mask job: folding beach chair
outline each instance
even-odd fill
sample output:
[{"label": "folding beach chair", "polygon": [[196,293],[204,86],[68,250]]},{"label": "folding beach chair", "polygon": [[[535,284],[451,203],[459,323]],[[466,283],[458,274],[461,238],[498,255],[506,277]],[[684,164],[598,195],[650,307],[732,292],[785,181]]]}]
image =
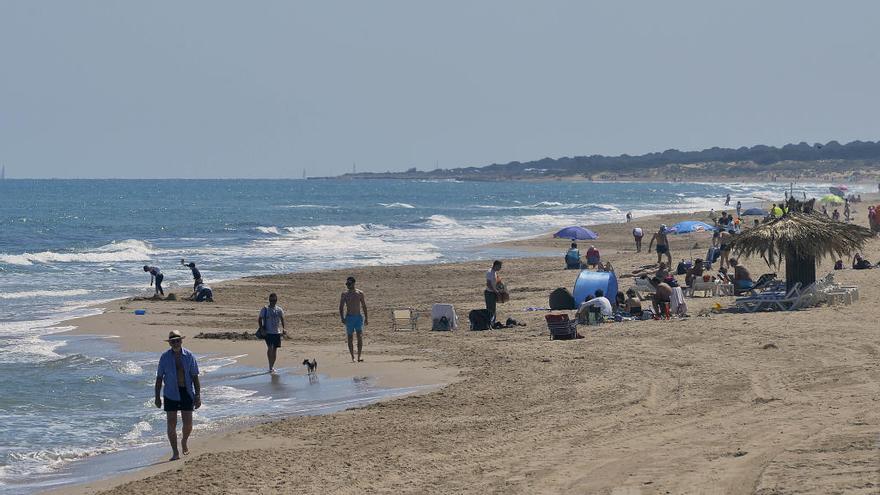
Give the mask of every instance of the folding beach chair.
[{"label": "folding beach chair", "polygon": [[547,314],[545,317],[550,334],[550,340],[563,339],[570,339],[577,338],[576,323],[575,321],[570,320],[568,314]]},{"label": "folding beach chair", "polygon": [[691,286],[687,288],[687,295],[690,297],[695,297],[695,292],[701,292],[704,297],[713,296],[717,295],[718,291],[718,285],[714,280],[705,281],[700,277],[699,277],[691,281]]},{"label": "folding beach chair", "polygon": [[646,295],[653,294],[657,291],[656,290],[649,280],[644,278],[634,278],[634,288],[637,292],[641,300],[647,299]]},{"label": "folding beach chair", "polygon": [[412,330],[417,330],[417,326],[418,314],[411,307],[406,309],[391,310],[392,322],[392,330],[400,330],[408,326]]}]

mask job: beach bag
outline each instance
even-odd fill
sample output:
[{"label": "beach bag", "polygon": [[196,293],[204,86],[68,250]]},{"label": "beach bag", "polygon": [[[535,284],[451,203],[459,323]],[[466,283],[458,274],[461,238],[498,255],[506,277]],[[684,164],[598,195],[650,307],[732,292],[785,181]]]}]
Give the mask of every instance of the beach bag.
[{"label": "beach bag", "polygon": [[489,330],[491,323],[491,319],[488,310],[484,309],[480,309],[476,310],[471,310],[468,316],[471,330],[476,331]]},{"label": "beach bag", "polygon": [[677,265],[676,274],[679,275],[684,275],[686,274],[689,267],[689,264],[683,261],[682,261]]},{"label": "beach bag", "polygon": [[256,338],[258,339],[265,340],[267,333],[266,335],[266,330],[264,326],[260,326],[255,333]]},{"label": "beach bag", "polygon": [[551,292],[549,299],[549,306],[551,310],[569,310],[576,309],[574,298],[570,292],[565,288],[558,288]]}]

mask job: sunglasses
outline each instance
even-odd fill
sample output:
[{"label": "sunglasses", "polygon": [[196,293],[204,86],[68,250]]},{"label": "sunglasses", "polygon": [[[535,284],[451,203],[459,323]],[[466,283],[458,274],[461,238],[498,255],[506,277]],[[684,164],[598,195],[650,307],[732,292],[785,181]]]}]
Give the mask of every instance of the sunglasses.
[{"label": "sunglasses", "polygon": [[169,339],[169,344],[171,345],[180,344],[182,343],[182,339]]}]

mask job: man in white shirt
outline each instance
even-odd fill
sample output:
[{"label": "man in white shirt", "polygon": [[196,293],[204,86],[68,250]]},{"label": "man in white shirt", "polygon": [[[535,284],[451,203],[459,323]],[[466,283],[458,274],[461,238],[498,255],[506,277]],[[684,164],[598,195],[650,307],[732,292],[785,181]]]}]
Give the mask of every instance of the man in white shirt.
[{"label": "man in white shirt", "polygon": [[590,308],[595,307],[599,308],[602,315],[606,317],[613,317],[613,310],[610,302],[608,298],[604,296],[604,292],[600,289],[597,289],[593,298],[585,300],[580,306],[577,313],[577,317],[579,321],[586,321]]}]

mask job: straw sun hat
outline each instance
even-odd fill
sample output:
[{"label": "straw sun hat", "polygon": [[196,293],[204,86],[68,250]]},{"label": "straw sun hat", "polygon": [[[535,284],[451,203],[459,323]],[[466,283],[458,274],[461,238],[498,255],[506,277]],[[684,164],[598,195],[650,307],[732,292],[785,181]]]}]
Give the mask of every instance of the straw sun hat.
[{"label": "straw sun hat", "polygon": [[181,340],[185,338],[181,333],[179,330],[173,330],[169,332],[169,334],[168,339],[165,341],[169,342],[173,340]]}]

